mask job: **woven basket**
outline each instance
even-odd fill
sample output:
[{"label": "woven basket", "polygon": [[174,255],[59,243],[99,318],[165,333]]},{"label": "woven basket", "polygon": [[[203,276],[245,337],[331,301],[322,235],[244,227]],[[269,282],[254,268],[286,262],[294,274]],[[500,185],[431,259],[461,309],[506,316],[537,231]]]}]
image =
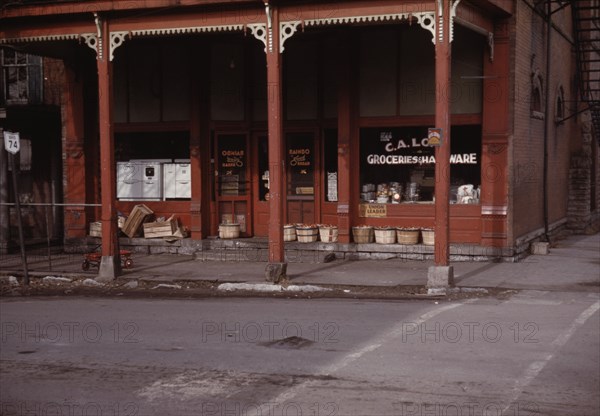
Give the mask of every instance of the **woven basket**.
[{"label": "woven basket", "polygon": [[392,228],[375,228],[374,231],[375,238],[375,242],[379,244],[394,244],[396,241],[396,230]]},{"label": "woven basket", "polygon": [[283,230],[284,232],[284,242],[295,241],[297,238],[296,230],[295,226],[291,225],[285,225]]},{"label": "woven basket", "polygon": [[338,238],[338,228],[336,227],[319,227],[319,236],[321,241],[324,242],[337,242]]},{"label": "woven basket", "polygon": [[419,229],[397,229],[397,240],[399,244],[410,245],[418,244],[420,232]]},{"label": "woven basket", "polygon": [[374,236],[373,227],[367,226],[356,226],[352,228],[354,242],[359,244],[372,243]]},{"label": "woven basket", "polygon": [[428,245],[431,246],[435,244],[435,237],[434,230],[426,229],[422,229],[421,232],[423,243],[424,245]]}]

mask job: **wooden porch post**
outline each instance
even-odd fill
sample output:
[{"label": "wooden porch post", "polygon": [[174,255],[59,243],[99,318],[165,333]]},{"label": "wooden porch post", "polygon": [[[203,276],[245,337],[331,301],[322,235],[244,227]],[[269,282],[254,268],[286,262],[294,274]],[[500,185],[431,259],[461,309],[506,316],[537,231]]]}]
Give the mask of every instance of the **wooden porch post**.
[{"label": "wooden porch post", "polygon": [[450,16],[452,0],[439,0],[436,4],[435,70],[436,93],[435,114],[435,126],[442,129],[442,146],[436,147],[435,154],[435,244],[434,255],[435,265],[428,270],[428,288],[446,287],[453,284],[453,271],[449,263],[449,197],[450,175],[450,121],[451,69]]},{"label": "wooden porch post", "polygon": [[351,186],[352,154],[351,149],[352,137],[354,133],[355,122],[357,115],[355,110],[357,101],[355,92],[357,83],[354,75],[356,62],[352,51],[354,38],[348,30],[345,34],[339,34],[338,45],[338,83],[337,87],[338,107],[338,199],[337,210],[339,238],[340,243],[350,243],[351,219],[352,212],[351,207]]},{"label": "wooden porch post", "polygon": [[112,119],[113,102],[112,95],[112,66],[109,53],[109,24],[104,18],[96,22],[100,27],[101,36],[97,43],[98,94],[99,102],[100,159],[101,163],[101,198],[102,208],[101,212],[102,236],[101,263],[97,280],[102,281],[112,280],[121,274],[121,269],[118,242],[117,212],[115,207],[116,191],[116,179],[114,149],[114,139]]},{"label": "wooden porch post", "polygon": [[286,276],[287,265],[285,258],[283,235],[283,206],[286,196],[283,179],[285,170],[282,124],[282,113],[281,56],[279,45],[279,12],[277,7],[269,6],[267,1],[267,13],[270,13],[266,50],[267,70],[268,118],[268,146],[270,182],[269,195],[269,204],[270,214],[268,230],[269,250],[269,262],[266,269],[266,280],[277,282]]}]

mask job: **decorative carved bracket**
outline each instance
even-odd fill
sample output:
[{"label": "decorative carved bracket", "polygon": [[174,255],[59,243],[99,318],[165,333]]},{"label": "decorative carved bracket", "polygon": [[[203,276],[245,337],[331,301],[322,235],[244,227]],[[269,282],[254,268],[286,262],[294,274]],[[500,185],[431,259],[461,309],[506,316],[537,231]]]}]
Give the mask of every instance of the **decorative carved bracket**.
[{"label": "decorative carved bracket", "polygon": [[268,28],[267,30],[267,25],[263,23],[259,23],[257,24],[248,24],[246,28],[250,29],[251,33],[254,37],[262,42],[265,46],[265,47],[264,51],[267,52],[268,47],[267,34]]},{"label": "decorative carved bracket", "polygon": [[282,53],[284,50],[284,44],[286,40],[293,36],[293,34],[298,30],[298,26],[302,24],[302,21],[292,21],[290,22],[284,22],[280,23],[280,29],[279,33],[280,37],[280,52]]},{"label": "decorative carved bracket", "polygon": [[493,62],[494,60],[494,50],[495,46],[494,37],[494,33],[490,32],[488,34],[488,44],[490,51],[490,62]]},{"label": "decorative carved bracket", "polygon": [[109,56],[110,61],[113,61],[114,57],[114,52],[118,47],[122,45],[125,40],[125,37],[130,33],[126,31],[121,31],[123,32],[111,32],[110,35],[110,58]]},{"label": "decorative carved bracket", "polygon": [[96,34],[82,34],[81,37],[89,48],[93,49],[98,55],[98,38]]},{"label": "decorative carved bracket", "polygon": [[451,7],[450,14],[450,42],[454,41],[453,40],[454,34],[454,19],[456,15],[456,11],[459,4],[461,0],[453,0]]},{"label": "decorative carved bracket", "polygon": [[436,44],[436,30],[435,17],[434,13],[422,13],[413,15],[417,18],[418,24],[424,29],[429,31],[432,35],[432,43]]}]

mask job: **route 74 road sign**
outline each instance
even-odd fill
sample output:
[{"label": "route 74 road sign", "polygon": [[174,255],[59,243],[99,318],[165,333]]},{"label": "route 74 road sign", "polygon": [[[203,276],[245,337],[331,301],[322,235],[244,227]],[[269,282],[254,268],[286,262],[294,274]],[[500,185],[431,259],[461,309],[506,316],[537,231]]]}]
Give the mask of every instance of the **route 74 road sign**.
[{"label": "route 74 road sign", "polygon": [[9,152],[13,154],[15,154],[19,152],[20,148],[20,137],[19,133],[14,133],[6,131],[4,133],[4,139],[5,149]]}]

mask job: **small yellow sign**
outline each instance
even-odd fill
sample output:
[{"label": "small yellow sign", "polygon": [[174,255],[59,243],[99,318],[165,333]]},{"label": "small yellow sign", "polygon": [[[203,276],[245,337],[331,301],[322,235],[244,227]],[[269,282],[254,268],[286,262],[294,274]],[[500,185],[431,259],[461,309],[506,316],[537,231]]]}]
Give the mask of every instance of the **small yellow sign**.
[{"label": "small yellow sign", "polygon": [[441,128],[429,128],[428,131],[428,145],[431,146],[441,146],[442,144],[443,132]]},{"label": "small yellow sign", "polygon": [[359,204],[359,216],[369,218],[387,218],[387,204]]}]

